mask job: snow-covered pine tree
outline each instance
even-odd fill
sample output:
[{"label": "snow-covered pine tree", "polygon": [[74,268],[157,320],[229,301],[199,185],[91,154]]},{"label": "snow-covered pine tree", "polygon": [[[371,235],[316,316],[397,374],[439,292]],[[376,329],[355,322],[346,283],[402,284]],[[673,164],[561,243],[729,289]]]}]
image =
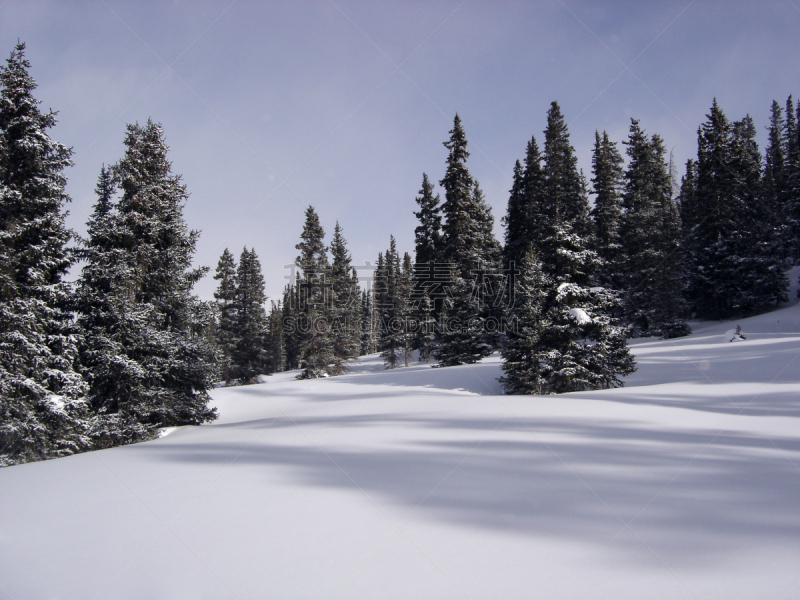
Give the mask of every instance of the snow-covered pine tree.
[{"label": "snow-covered pine tree", "polygon": [[331,335],[334,360],[330,374],[335,375],[347,372],[347,361],[359,356],[361,343],[361,296],[356,272],[352,265],[352,260],[342,230],[337,220],[330,248],[332,259],[329,278],[333,296],[331,304],[332,312]]},{"label": "snow-covered pine tree", "polygon": [[324,230],[313,207],[309,206],[305,212],[305,221],[300,243],[295,246],[301,252],[295,261],[301,271],[297,286],[299,295],[297,322],[299,330],[299,365],[303,370],[298,378],[315,378],[329,375],[330,366],[335,362],[331,332],[331,309],[332,292],[329,279],[329,263],[324,241]]},{"label": "snow-covered pine tree", "polygon": [[565,122],[557,103],[553,102],[548,114],[543,161],[543,206],[539,212],[542,240],[538,251],[543,271],[551,283],[543,305],[544,316],[540,333],[540,344],[533,360],[542,376],[542,393],[574,391],[621,384],[619,377],[630,373],[634,367],[622,329],[614,323],[613,317],[620,312],[619,301],[613,292],[597,286],[594,278],[599,260],[595,252],[588,249],[587,236],[590,232],[585,182],[579,171]]},{"label": "snow-covered pine tree", "polygon": [[264,291],[264,281],[259,260],[254,249],[248,250],[245,246],[240,256],[236,277],[236,286],[234,299],[235,311],[235,342],[231,355],[231,369],[233,377],[243,383],[253,383],[258,375],[270,372],[271,366],[267,350],[268,325],[265,307],[266,297]]},{"label": "snow-covered pine tree", "polygon": [[[489,285],[498,275],[502,250],[493,235],[493,217],[477,183],[469,173],[465,163],[470,153],[466,150],[467,142],[460,118],[456,113],[449,140],[443,143],[449,151],[445,175],[440,183],[445,191],[445,201],[442,207],[443,217],[443,261],[450,266],[450,280],[447,285],[450,297],[446,303],[452,323],[454,312],[473,311],[468,315],[471,327],[458,326],[454,332],[446,332],[444,327],[438,328],[435,357],[443,357],[442,365],[456,365],[461,358],[468,362],[474,362],[489,354],[496,337],[493,332],[487,331],[483,324],[494,304],[495,295],[502,292],[502,287]],[[466,297],[456,299],[457,293]],[[447,348],[447,344],[454,344],[453,348]],[[462,313],[459,318],[468,316]]]},{"label": "snow-covered pine tree", "polygon": [[648,137],[636,119],[631,119],[629,138],[625,143],[629,161],[624,177],[625,185],[622,202],[624,211],[619,224],[622,255],[618,265],[621,271],[620,281],[625,291],[626,318],[634,336],[658,336],[670,338],[688,334],[690,330],[685,321],[687,307],[682,295],[685,284],[679,247],[680,225],[677,206],[672,201],[672,183],[665,159],[665,149],[659,135]]},{"label": "snow-covered pine tree", "polygon": [[511,326],[506,332],[506,342],[501,354],[503,359],[502,369],[505,375],[499,380],[508,394],[541,394],[546,383],[543,376],[540,360],[543,349],[540,338],[543,326],[545,298],[548,290],[552,287],[537,258],[531,243],[528,250],[517,265],[517,275],[513,279],[508,315]]},{"label": "snow-covered pine tree", "polygon": [[684,178],[682,202],[689,205],[694,225],[687,232],[687,245],[691,250],[689,296],[699,316],[715,319],[729,318],[761,312],[785,299],[788,283],[768,234],[775,232],[768,216],[772,211],[768,207],[775,199],[763,195],[760,167],[761,158],[755,140],[755,129],[749,116],[732,126],[715,100],[706,122],[701,125],[698,135],[698,157],[696,169]]},{"label": "snow-covered pine tree", "polygon": [[[105,220],[109,243],[89,250],[80,286],[90,288],[94,285],[89,273],[94,272],[109,285],[103,301],[107,310],[104,323],[94,325],[93,335],[108,342],[110,352],[93,354],[83,361],[90,385],[90,399],[93,407],[104,420],[103,429],[93,431],[99,445],[108,446],[150,438],[161,427],[204,423],[215,418],[215,411],[207,406],[209,399],[207,391],[213,385],[215,353],[204,337],[196,334],[208,325],[201,320],[208,316],[208,311],[198,310],[199,300],[191,294],[191,288],[207,269],[191,269],[191,262],[199,232],[187,230],[182,210],[188,195],[179,175],[172,174],[161,126],[149,120],[146,125],[127,125],[125,156],[113,168],[114,179],[122,193],[114,211]],[[84,324],[89,315],[80,310],[79,320]]]},{"label": "snow-covered pine tree", "polygon": [[64,223],[63,206],[69,199],[64,190],[66,180],[62,171],[71,164],[71,149],[50,139],[48,132],[56,123],[55,112],[42,113],[33,94],[36,84],[29,74],[30,64],[24,56],[25,44],[18,43],[0,72],[0,265],[0,439],[0,466],[61,456],[88,449],[85,397],[86,386],[75,367],[78,351],[77,339],[68,305],[70,289],[61,279],[73,261],[65,247],[71,236]]},{"label": "snow-covered pine tree", "polygon": [[225,382],[229,384],[234,377],[232,367],[232,358],[237,341],[236,314],[236,295],[237,285],[236,272],[237,268],[234,257],[226,247],[219,260],[214,278],[219,282],[217,289],[214,293],[217,307],[216,342],[220,357],[218,369]]},{"label": "snow-covered pine tree", "polygon": [[619,230],[621,214],[622,194],[623,160],[617,148],[616,143],[611,141],[605,130],[601,136],[596,130],[593,154],[593,179],[594,205],[590,213],[593,224],[593,246],[599,257],[603,261],[598,274],[600,279],[607,285],[619,286],[620,282],[615,280],[616,269],[620,251],[620,241]]}]

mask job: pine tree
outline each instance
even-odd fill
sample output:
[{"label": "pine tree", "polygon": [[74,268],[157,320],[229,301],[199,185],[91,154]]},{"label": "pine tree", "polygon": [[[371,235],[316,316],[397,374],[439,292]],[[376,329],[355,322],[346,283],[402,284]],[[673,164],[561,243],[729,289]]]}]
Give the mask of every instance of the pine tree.
[{"label": "pine tree", "polygon": [[626,317],[634,335],[654,335],[670,338],[688,334],[690,330],[685,321],[687,309],[682,297],[684,281],[679,250],[680,224],[677,207],[672,201],[672,183],[665,159],[665,149],[659,136],[648,137],[637,120],[632,119],[626,151],[630,159],[625,174],[625,188],[622,202],[624,210],[620,223],[622,258],[619,265],[622,271],[621,281],[625,290]]},{"label": "pine tree", "polygon": [[36,84],[29,74],[30,64],[24,56],[25,44],[18,43],[0,73],[0,265],[0,438],[0,466],[66,455],[89,448],[85,403],[86,386],[75,368],[78,352],[77,341],[68,307],[70,289],[61,279],[73,261],[66,249],[70,236],[64,222],[63,206],[69,199],[65,192],[64,169],[71,164],[71,149],[50,139],[48,132],[56,123],[55,112],[42,113],[33,94]]},{"label": "pine tree", "polygon": [[415,347],[415,328],[418,324],[417,313],[412,299],[413,291],[413,264],[409,253],[404,253],[401,269],[397,278],[397,290],[395,296],[395,305],[394,312],[397,318],[402,325],[402,350],[404,366],[409,366],[409,362]]},{"label": "pine tree", "polygon": [[232,367],[232,357],[236,346],[237,334],[236,322],[237,318],[236,293],[237,289],[236,266],[235,259],[226,247],[219,261],[214,278],[220,282],[214,295],[218,309],[217,314],[218,316],[216,342],[221,355],[219,369],[224,380],[228,383],[234,378]]},{"label": "pine tree", "polygon": [[347,362],[359,355],[361,343],[361,298],[357,275],[340,226],[337,221],[330,247],[332,258],[330,273],[330,284],[332,288],[332,339],[334,360],[331,374],[336,375],[347,372]]},{"label": "pine tree", "polygon": [[441,309],[441,300],[437,306],[435,300],[440,283],[437,279],[438,272],[446,266],[443,255],[442,222],[440,199],[438,194],[434,196],[433,192],[434,186],[429,180],[427,174],[423,173],[422,187],[416,200],[420,210],[414,212],[420,223],[415,229],[415,261],[413,279],[414,286],[413,293],[414,302],[418,305],[424,295],[434,295],[433,308],[435,312]]},{"label": "pine tree", "polygon": [[387,369],[397,368],[403,358],[403,353],[406,343],[406,323],[404,319],[404,312],[407,305],[403,300],[401,287],[402,274],[400,260],[394,236],[390,236],[390,246],[385,256],[379,255],[375,278],[377,307],[380,325],[380,334],[378,347]]},{"label": "pine tree", "polygon": [[602,137],[596,130],[593,157],[593,176],[592,181],[595,197],[594,206],[590,213],[593,223],[594,248],[604,265],[600,268],[603,281],[611,283],[614,279],[616,264],[619,258],[620,246],[619,226],[621,217],[623,161],[615,143],[610,141],[608,134],[604,131]]},{"label": "pine tree", "polygon": [[512,327],[506,332],[507,340],[502,352],[504,376],[499,380],[508,394],[541,394],[546,383],[540,362],[542,351],[540,340],[543,327],[545,297],[551,285],[531,245],[519,264],[519,275],[514,278],[509,316]]},{"label": "pine tree", "polygon": [[435,346],[436,334],[436,320],[434,314],[434,305],[427,290],[424,290],[416,311],[417,319],[416,323],[417,327],[414,333],[415,338],[414,345],[419,351],[419,362],[423,361],[428,362]]},{"label": "pine tree", "polygon": [[[587,237],[590,232],[585,181],[580,173],[564,120],[557,103],[553,102],[549,111],[543,157],[541,202],[534,202],[538,233],[533,248],[537,254],[550,286],[545,295],[541,310],[544,315],[535,352],[528,359],[527,368],[540,374],[542,393],[556,393],[621,385],[620,377],[633,371],[634,365],[627,348],[624,333],[612,318],[619,312],[619,301],[614,293],[596,285],[595,275],[599,261],[596,253],[588,249]],[[526,366],[518,364],[512,368],[525,370]]]},{"label": "pine tree", "polygon": [[368,355],[377,352],[376,323],[376,312],[374,306],[374,288],[366,290],[362,290],[361,301],[361,333],[362,331],[360,355]]},{"label": "pine tree", "polygon": [[[203,423],[215,418],[215,411],[207,406],[209,398],[207,391],[213,384],[215,353],[200,333],[208,325],[202,321],[208,316],[190,290],[207,269],[191,269],[191,262],[199,232],[187,230],[182,213],[188,195],[178,175],[172,175],[162,128],[148,119],[146,126],[128,125],[125,157],[113,167],[114,179],[121,191],[121,197],[105,223],[109,243],[95,249],[87,258],[87,267],[107,280],[108,290],[104,295],[105,322],[93,324],[93,335],[107,341],[109,352],[92,354],[83,361],[90,385],[91,405],[105,423],[94,433],[101,447],[147,439],[160,427]],[[85,268],[79,285],[89,289],[95,284]],[[80,322],[85,323],[93,315],[80,311]]]},{"label": "pine tree", "polygon": [[800,103],[795,111],[792,95],[787,98],[786,109],[785,143],[786,151],[786,198],[793,249],[792,257],[796,261],[800,260]]},{"label": "pine tree", "polygon": [[441,231],[442,223],[440,201],[439,195],[433,196],[433,187],[428,178],[427,174],[423,173],[422,186],[416,199],[420,209],[414,213],[420,223],[415,229],[415,254],[416,262],[422,264],[441,261],[442,250]]},{"label": "pine tree", "polygon": [[771,109],[768,143],[765,153],[765,159],[763,181],[763,193],[766,206],[771,218],[773,241],[779,258],[784,259],[790,257],[794,244],[792,238],[792,209],[789,197],[790,191],[790,182],[789,169],[787,163],[787,127],[781,107],[777,101],[773,101]]},{"label": "pine tree", "polygon": [[281,318],[283,330],[283,341],[285,356],[285,370],[293,370],[299,368],[300,360],[300,348],[301,336],[299,322],[300,318],[299,301],[299,273],[294,285],[290,283],[285,286],[282,298],[281,307]]},{"label": "pine tree", "polygon": [[283,310],[280,302],[272,301],[270,311],[268,318],[268,352],[271,372],[282,372],[286,370],[287,356],[285,341],[283,319]]},{"label": "pine tree", "polygon": [[258,375],[266,373],[270,370],[269,358],[266,350],[267,344],[268,326],[265,308],[264,278],[261,272],[261,266],[254,249],[248,250],[245,246],[240,257],[236,275],[236,284],[234,304],[236,308],[235,317],[235,342],[231,356],[232,375],[244,383],[253,383]]},{"label": "pine tree", "polygon": [[[482,327],[504,289],[498,283],[502,249],[493,235],[493,218],[479,186],[469,173],[465,163],[470,153],[466,150],[467,143],[460,119],[456,114],[450,138],[444,145],[449,151],[445,176],[440,183],[445,191],[445,201],[443,205],[443,261],[450,265],[449,292],[451,298],[444,303],[448,312],[474,310],[469,315],[470,322],[476,323],[473,318],[477,318],[481,327],[457,327],[458,331],[448,332],[438,328],[435,356],[444,358],[440,360],[442,365],[460,364],[461,356],[465,362],[473,362],[486,355],[486,348],[497,342],[497,336]],[[455,298],[460,293],[464,298]]]},{"label": "pine tree", "polygon": [[297,323],[300,335],[298,344],[299,362],[303,371],[298,377],[303,378],[315,378],[329,375],[330,366],[335,362],[331,332],[331,313],[332,289],[329,280],[329,265],[324,240],[324,230],[313,207],[309,206],[304,213],[306,217],[300,243],[295,246],[301,252],[296,261],[303,274],[297,284],[299,297]]},{"label": "pine tree", "polygon": [[683,203],[688,202],[694,225],[687,232],[687,244],[691,250],[691,275],[689,294],[697,313],[702,317],[720,319],[757,313],[785,299],[787,283],[768,233],[775,232],[771,225],[769,205],[774,201],[762,188],[760,157],[755,140],[755,129],[749,116],[732,126],[715,100],[708,117],[698,132],[698,157],[696,171],[684,179]]}]

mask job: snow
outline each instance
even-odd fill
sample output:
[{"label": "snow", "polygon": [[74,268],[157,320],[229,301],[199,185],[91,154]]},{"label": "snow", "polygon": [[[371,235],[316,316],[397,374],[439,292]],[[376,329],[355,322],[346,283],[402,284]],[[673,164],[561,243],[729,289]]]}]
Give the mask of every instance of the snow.
[{"label": "snow", "polygon": [[[631,344],[640,368],[622,389],[541,397],[500,395],[500,359],[495,355],[476,365],[433,369],[423,363],[386,372],[378,355],[359,360],[348,375],[320,380],[296,380],[293,373],[273,375],[264,384],[216,389],[212,393],[221,419],[203,427],[182,427],[153,442],[0,469],[0,599],[277,598],[360,598],[737,599],[797,597],[800,579],[800,314],[795,303],[781,310],[732,323],[694,323],[691,337],[667,340],[641,339]],[[728,330],[738,323],[747,336],[745,343],[728,343]]]},{"label": "snow", "polygon": [[587,324],[592,322],[592,320],[589,316],[583,309],[579,308],[573,308],[569,310],[569,314],[572,319],[575,320],[578,325],[582,325]]}]

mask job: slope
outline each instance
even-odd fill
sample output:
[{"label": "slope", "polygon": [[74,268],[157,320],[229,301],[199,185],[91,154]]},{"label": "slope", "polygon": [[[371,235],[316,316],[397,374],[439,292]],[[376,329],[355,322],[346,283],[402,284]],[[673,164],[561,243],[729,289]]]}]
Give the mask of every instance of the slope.
[{"label": "slope", "polygon": [[359,360],[348,376],[297,382],[291,373],[272,376],[265,384],[213,391],[222,418],[211,426],[179,428],[158,441],[0,470],[0,598],[240,598],[661,598],[678,599],[795,598],[800,584],[800,380],[800,315],[796,302],[772,313],[738,321],[747,340],[730,342],[732,323],[695,323],[693,336],[667,341],[644,339],[632,344],[640,367],[623,389],[543,397],[500,396],[498,357],[477,365],[434,369],[424,364],[385,372],[376,356]]}]

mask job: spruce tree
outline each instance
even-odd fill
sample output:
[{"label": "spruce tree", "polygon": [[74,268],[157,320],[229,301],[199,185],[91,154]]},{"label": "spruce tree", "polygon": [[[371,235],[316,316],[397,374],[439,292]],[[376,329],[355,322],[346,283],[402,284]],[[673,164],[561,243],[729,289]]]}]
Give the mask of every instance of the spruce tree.
[{"label": "spruce tree", "polygon": [[[557,103],[553,102],[548,113],[542,169],[541,202],[532,203],[536,210],[539,245],[533,245],[549,285],[542,304],[543,318],[535,351],[528,359],[528,369],[539,373],[542,393],[575,391],[621,385],[620,377],[633,371],[633,360],[628,352],[624,332],[613,319],[620,309],[616,294],[597,285],[595,274],[599,261],[596,253],[589,249],[587,237],[590,233],[585,182],[579,171],[565,122]],[[524,369],[525,365],[515,365],[513,369]]]},{"label": "spruce tree", "polygon": [[237,289],[236,266],[235,259],[226,247],[219,260],[214,278],[220,282],[214,294],[217,306],[217,331],[216,340],[220,355],[220,361],[219,370],[224,380],[228,383],[234,378],[232,367],[232,358],[237,340],[237,330],[236,325],[237,317],[236,294]]},{"label": "spruce tree", "polygon": [[594,248],[603,263],[600,269],[602,279],[609,283],[613,282],[620,249],[620,240],[619,229],[621,216],[623,161],[615,143],[610,140],[605,130],[601,136],[596,130],[593,157],[593,176],[592,181],[595,198],[593,207],[590,213],[592,219]]},{"label": "spruce tree", "polygon": [[87,389],[75,366],[79,350],[68,305],[70,289],[61,279],[73,261],[65,248],[71,236],[64,223],[64,205],[69,199],[65,192],[64,168],[71,165],[71,150],[51,139],[47,131],[56,124],[55,112],[42,113],[33,94],[36,84],[29,74],[30,64],[24,56],[25,45],[18,42],[0,73],[0,264],[0,446],[0,466],[61,456],[87,449],[90,445],[84,398]]},{"label": "spruce tree", "polygon": [[405,314],[408,299],[403,297],[406,290],[402,283],[403,277],[400,260],[394,236],[390,236],[390,246],[385,255],[379,255],[375,279],[376,285],[377,303],[380,325],[380,334],[378,346],[386,368],[391,369],[400,366],[406,344],[406,329]]},{"label": "spruce tree", "polygon": [[768,211],[771,217],[772,235],[777,254],[780,259],[785,259],[791,257],[794,244],[792,238],[792,208],[789,196],[790,192],[790,178],[787,153],[788,153],[787,126],[782,109],[777,101],[773,101],[771,109],[768,139],[768,144],[765,151],[765,159],[763,181],[763,196]]},{"label": "spruce tree", "polygon": [[541,394],[546,383],[542,372],[541,355],[543,350],[540,339],[544,324],[544,312],[546,294],[551,285],[530,243],[528,252],[524,254],[519,264],[518,275],[514,278],[511,299],[512,303],[508,311],[511,328],[506,332],[507,340],[501,353],[503,360],[502,369],[505,375],[499,380],[508,394]]},{"label": "spruce tree", "polygon": [[268,352],[270,368],[271,372],[282,372],[286,370],[287,356],[285,342],[283,319],[283,311],[280,300],[279,302],[272,301],[268,318]]},{"label": "spruce tree", "polygon": [[347,362],[359,355],[361,343],[361,296],[356,273],[340,226],[337,221],[330,247],[332,259],[330,271],[330,283],[332,290],[332,316],[331,331],[334,359],[331,374],[335,375],[347,372]]},{"label": "spruce tree", "polygon": [[280,307],[283,332],[283,341],[285,356],[285,370],[293,370],[299,368],[300,360],[300,345],[301,337],[299,323],[300,316],[299,303],[299,273],[295,281],[294,285],[290,283],[285,286]]},{"label": "spruce tree", "polygon": [[[161,127],[148,119],[146,126],[128,125],[125,156],[113,168],[114,179],[122,195],[105,222],[109,243],[90,250],[80,285],[90,291],[94,285],[92,272],[107,280],[108,291],[104,293],[105,322],[92,324],[93,336],[107,340],[109,352],[91,354],[83,361],[89,382],[91,406],[104,421],[104,428],[95,432],[99,445],[106,446],[147,439],[155,434],[159,427],[198,424],[215,419],[215,411],[209,408],[207,391],[213,384],[215,354],[205,338],[196,334],[207,326],[208,311],[199,310],[200,302],[190,293],[194,284],[207,269],[191,269],[191,262],[199,232],[187,230],[182,210],[188,196],[179,176],[172,174]],[[92,315],[80,309],[79,318],[87,330]]]},{"label": "spruce tree", "polygon": [[360,355],[368,355],[377,352],[377,339],[376,335],[377,321],[377,317],[374,305],[374,287],[366,290],[362,290],[361,297],[361,346]]},{"label": "spruce tree", "polygon": [[232,375],[243,383],[253,383],[258,375],[267,373],[271,370],[267,347],[268,326],[265,305],[264,280],[261,270],[261,266],[254,249],[248,250],[245,246],[240,257],[236,275],[236,284],[234,304],[236,308],[235,317],[235,342],[231,356]]},{"label": "spruce tree", "polygon": [[441,230],[442,224],[440,200],[439,194],[433,195],[433,185],[429,180],[427,174],[423,172],[422,186],[419,192],[419,196],[415,199],[419,207],[419,211],[414,212],[420,223],[415,229],[415,255],[416,263],[423,264],[434,262],[441,260],[442,249]]},{"label": "spruce tree", "polygon": [[331,335],[332,289],[329,279],[329,265],[324,240],[324,230],[313,207],[309,206],[305,213],[305,221],[300,243],[295,246],[300,252],[296,262],[302,273],[297,285],[299,298],[297,322],[299,330],[298,353],[299,365],[303,370],[299,378],[314,378],[327,376],[335,360]]},{"label": "spruce tree", "polygon": [[438,328],[435,356],[440,357],[440,365],[462,364],[458,361],[473,362],[486,355],[497,341],[497,336],[482,326],[502,297],[503,288],[498,283],[502,249],[493,235],[493,218],[479,186],[469,173],[465,163],[470,153],[466,150],[467,142],[460,118],[456,114],[449,140],[443,143],[449,151],[445,176],[440,183],[446,193],[443,208],[443,260],[451,267],[447,292],[450,297],[445,303],[451,323],[455,323],[453,312],[471,311],[469,321],[474,325],[480,322],[481,326],[467,327],[458,326],[456,331],[446,332],[443,327]]},{"label": "spruce tree", "polygon": [[626,318],[634,336],[653,335],[669,338],[688,334],[690,330],[685,321],[687,309],[682,294],[685,284],[681,264],[679,240],[680,236],[680,224],[677,207],[672,201],[672,183],[665,159],[665,149],[659,136],[648,137],[636,120],[632,118],[629,137],[626,143],[629,163],[625,173],[625,187],[622,201],[624,212],[620,221],[622,258],[619,263],[622,273],[620,278],[625,291]]},{"label": "spruce tree", "polygon": [[[755,129],[750,118],[731,124],[715,100],[706,122],[701,125],[698,135],[698,156],[696,169],[684,179],[683,202],[689,205],[694,225],[687,232],[687,246],[692,250],[689,295],[699,316],[714,319],[722,319],[759,313],[786,298],[787,282],[768,233],[775,231],[771,224],[770,205],[774,200],[764,188],[775,183],[762,182],[759,152],[755,140]],[[783,155],[775,149],[775,156]]]}]

